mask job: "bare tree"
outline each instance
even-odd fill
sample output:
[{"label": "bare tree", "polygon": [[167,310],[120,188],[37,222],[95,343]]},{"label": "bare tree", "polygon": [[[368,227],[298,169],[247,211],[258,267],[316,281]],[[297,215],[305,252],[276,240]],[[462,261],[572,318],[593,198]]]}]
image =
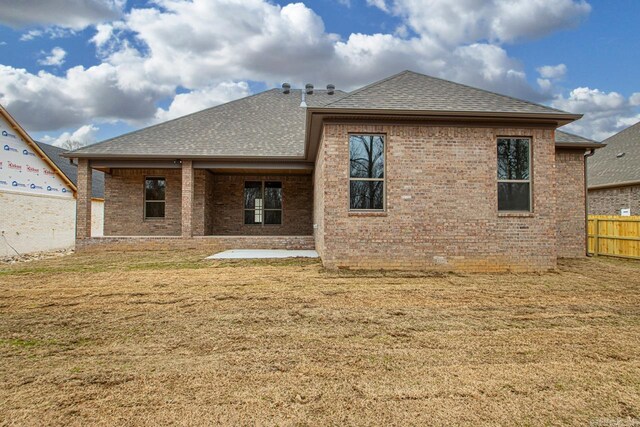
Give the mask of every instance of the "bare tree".
[{"label": "bare tree", "polygon": [[71,151],[84,147],[86,144],[83,143],[77,140],[74,140],[68,139],[60,145],[60,149],[61,148]]}]

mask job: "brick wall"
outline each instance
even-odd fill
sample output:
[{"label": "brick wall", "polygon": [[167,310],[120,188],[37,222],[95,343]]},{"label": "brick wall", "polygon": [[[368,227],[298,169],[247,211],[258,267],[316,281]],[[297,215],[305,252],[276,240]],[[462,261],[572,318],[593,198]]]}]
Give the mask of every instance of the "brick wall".
[{"label": "brick wall", "polygon": [[315,248],[321,258],[324,256],[324,209],[325,181],[325,166],[324,155],[325,157],[323,138],[321,138],[317,154],[316,162],[314,171],[313,184],[314,197],[313,202],[313,215]]},{"label": "brick wall", "polygon": [[631,215],[640,215],[640,185],[632,186],[602,189],[590,189],[588,192],[589,202],[588,206],[590,214],[599,215],[620,215],[620,210],[624,208],[631,209]]},{"label": "brick wall", "polygon": [[[554,135],[552,129],[523,129],[410,126],[386,126],[325,124],[322,157],[325,188],[323,192],[323,215],[316,214],[316,219],[323,222],[324,234],[323,263],[330,268],[348,267],[359,268],[437,268],[482,271],[516,270],[521,271],[550,269],[556,266],[555,169]],[[379,214],[350,213],[348,208],[349,132],[386,133],[386,212]],[[497,212],[496,140],[497,136],[532,136],[533,143],[533,214],[504,215]]]},{"label": "brick wall", "polygon": [[78,159],[77,176],[77,181],[76,185],[77,189],[76,200],[76,237],[79,239],[90,237],[92,229],[91,216],[91,203],[92,181],[92,171],[89,166],[89,159]]},{"label": "brick wall", "polygon": [[[312,225],[313,191],[311,175],[289,175],[285,176],[265,175],[213,175],[212,192],[212,199],[213,208],[208,211],[209,217],[207,221],[211,223],[211,234],[216,235],[313,235]],[[244,225],[244,181],[265,180],[281,181],[283,188],[283,202],[282,225]]]},{"label": "brick wall", "polygon": [[80,251],[93,250],[143,251],[150,250],[178,250],[195,249],[212,254],[220,251],[232,249],[276,249],[299,250],[313,250],[314,246],[313,236],[195,236],[187,239],[177,236],[154,237],[150,236],[129,237],[112,237],[95,237],[76,242],[76,250]]},{"label": "brick wall", "polygon": [[[194,236],[211,235],[312,235],[312,212],[313,194],[311,175],[270,176],[215,175],[205,170],[194,170],[194,184],[192,228]],[[111,174],[105,176],[104,236],[174,236],[181,235],[182,227],[182,171],[178,169],[114,169]],[[263,180],[261,179],[283,181],[283,224],[266,226],[244,225],[243,197],[245,180]],[[167,179],[165,215],[164,219],[144,219],[144,180],[146,176],[161,176]]]},{"label": "brick wall", "polygon": [[[105,174],[104,234],[106,236],[176,236],[181,234],[181,169],[113,169],[111,174]],[[166,195],[165,218],[144,220],[144,181],[146,176],[166,177]]]},{"label": "brick wall", "polygon": [[585,205],[584,182],[584,151],[578,150],[556,150],[556,159],[557,199],[557,241],[559,257],[581,257],[585,255]]}]

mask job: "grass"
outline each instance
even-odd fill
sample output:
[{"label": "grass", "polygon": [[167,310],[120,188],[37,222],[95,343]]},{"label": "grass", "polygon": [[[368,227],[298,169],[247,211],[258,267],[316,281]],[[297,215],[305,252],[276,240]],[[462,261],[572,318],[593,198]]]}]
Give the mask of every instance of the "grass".
[{"label": "grass", "polygon": [[422,272],[327,272],[313,260],[251,261],[203,261],[201,252],[112,252],[90,253],[0,267],[0,425],[210,425],[214,424],[305,425],[640,425],[640,262],[602,258],[561,262],[558,271],[541,274],[462,275]]}]

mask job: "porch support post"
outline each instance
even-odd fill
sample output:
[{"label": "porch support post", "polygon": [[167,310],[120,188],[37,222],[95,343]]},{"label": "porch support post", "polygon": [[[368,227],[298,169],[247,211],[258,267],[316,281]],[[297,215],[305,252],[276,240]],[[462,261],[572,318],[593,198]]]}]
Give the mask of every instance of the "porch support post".
[{"label": "porch support post", "polygon": [[191,238],[193,235],[193,213],[194,191],[194,173],[192,160],[182,160],[182,238]]},{"label": "porch support post", "polygon": [[76,239],[80,240],[91,237],[91,208],[92,186],[92,171],[88,159],[83,159],[78,159],[76,205]]}]

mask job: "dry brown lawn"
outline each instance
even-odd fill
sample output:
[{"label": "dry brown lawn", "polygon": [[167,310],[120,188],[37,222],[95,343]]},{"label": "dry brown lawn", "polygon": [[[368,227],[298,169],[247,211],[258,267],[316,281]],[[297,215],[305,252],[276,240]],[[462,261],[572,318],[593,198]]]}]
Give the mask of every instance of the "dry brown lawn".
[{"label": "dry brown lawn", "polygon": [[230,262],[202,261],[201,252],[85,253],[0,268],[0,425],[483,425],[555,425],[640,426],[640,262],[598,259],[562,262],[557,272],[542,274],[461,275],[447,274],[324,271],[316,261]]}]

